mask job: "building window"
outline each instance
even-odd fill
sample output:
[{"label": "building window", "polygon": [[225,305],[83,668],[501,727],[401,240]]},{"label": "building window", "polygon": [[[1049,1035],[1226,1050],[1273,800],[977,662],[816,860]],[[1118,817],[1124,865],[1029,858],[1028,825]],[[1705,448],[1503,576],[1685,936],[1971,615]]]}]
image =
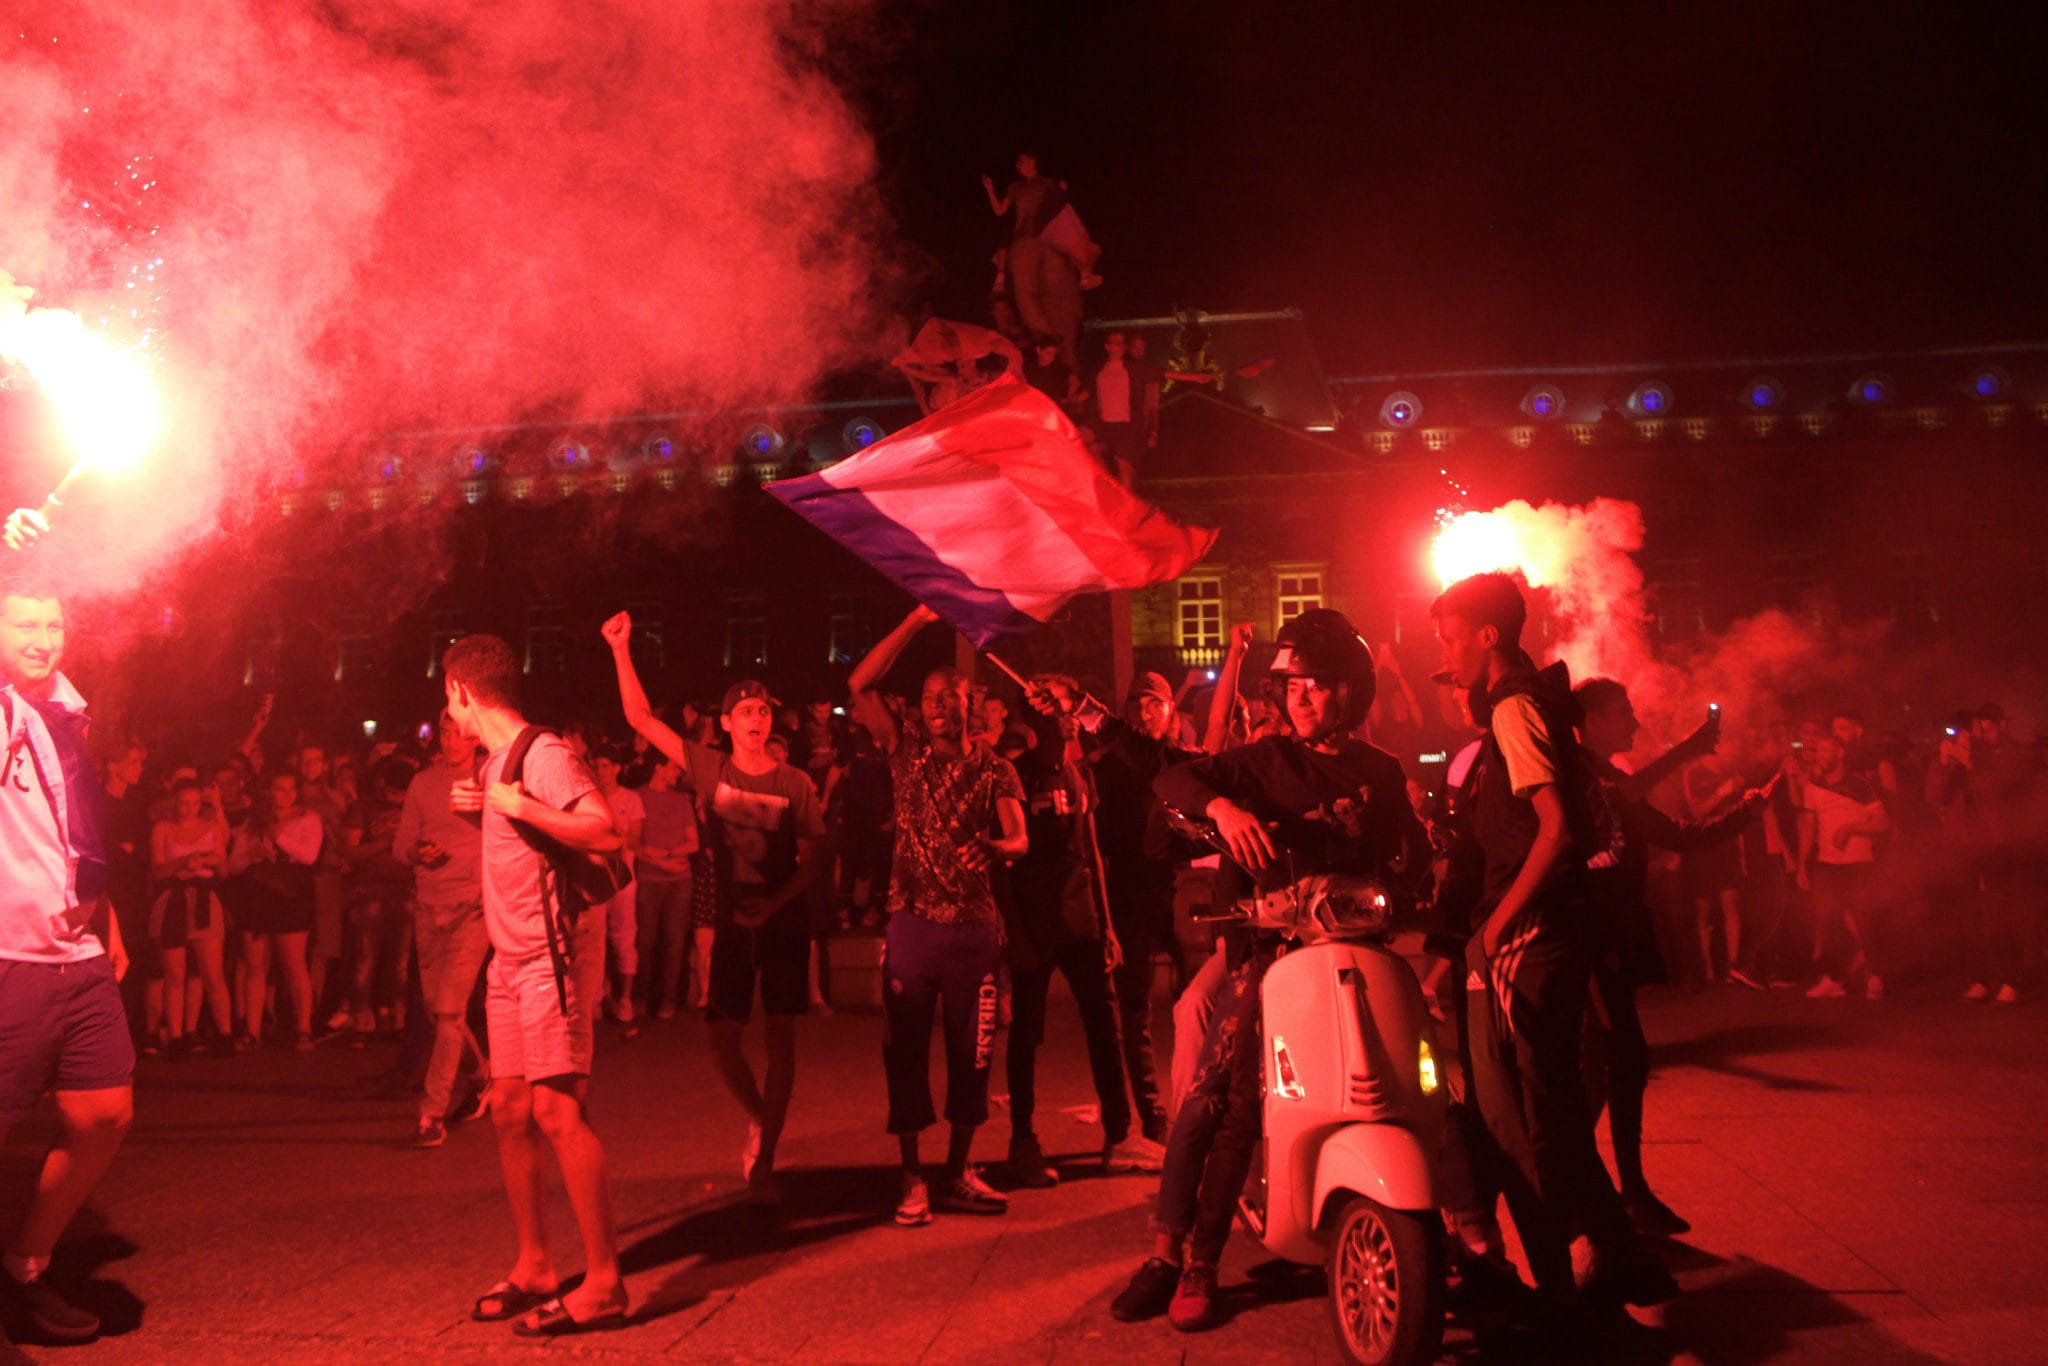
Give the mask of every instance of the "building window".
[{"label": "building window", "polygon": [[1322,566],[1293,566],[1276,570],[1276,600],[1277,624],[1284,625],[1304,612],[1324,607],[1325,572]]},{"label": "building window", "polygon": [[360,615],[351,615],[341,619],[333,675],[337,682],[347,681],[360,682],[367,680],[375,669],[375,642],[368,618]]},{"label": "building window", "polygon": [[641,666],[657,673],[667,669],[664,620],[661,605],[652,601],[640,600],[629,605],[632,623],[632,643],[635,656]]},{"label": "building window", "polygon": [[1176,644],[1182,649],[1217,648],[1224,642],[1222,578],[1216,574],[1183,576],[1177,583],[1178,601],[1176,627]]},{"label": "building window", "polygon": [[433,609],[430,616],[429,655],[426,672],[429,678],[439,677],[442,658],[448,647],[468,633],[463,612],[457,608],[441,607]]},{"label": "building window", "polygon": [[1810,552],[1792,552],[1773,556],[1772,595],[1780,605],[1795,611],[1812,609],[1820,588],[1820,556]]},{"label": "building window", "polygon": [[282,630],[280,618],[273,614],[263,614],[252,620],[247,639],[243,685],[260,687],[266,691],[274,690],[282,649]]},{"label": "building window", "polygon": [[527,610],[524,671],[528,674],[560,673],[564,670],[566,654],[561,605],[559,599],[543,598],[529,604]]},{"label": "building window", "polygon": [[1664,642],[1677,642],[1693,639],[1704,629],[1704,604],[1699,575],[1699,563],[1695,560],[1672,560],[1665,563],[1651,587],[1657,637]]},{"label": "building window", "polygon": [[1890,558],[1889,575],[1892,618],[1902,626],[1927,626],[1937,624],[1940,620],[1928,555],[1923,552],[1896,552]]},{"label": "building window", "polygon": [[725,665],[729,668],[765,667],[767,661],[767,622],[764,598],[757,595],[741,595],[728,598],[725,644]]},{"label": "building window", "polygon": [[828,640],[828,662],[835,664],[850,664],[863,655],[870,646],[868,620],[862,599],[855,594],[832,594],[830,601]]}]

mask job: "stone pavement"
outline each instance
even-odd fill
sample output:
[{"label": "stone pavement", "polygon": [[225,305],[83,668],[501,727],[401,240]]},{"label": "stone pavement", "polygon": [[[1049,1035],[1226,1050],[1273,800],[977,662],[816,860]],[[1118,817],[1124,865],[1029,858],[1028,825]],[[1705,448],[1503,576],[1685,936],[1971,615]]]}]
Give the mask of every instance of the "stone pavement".
[{"label": "stone pavement", "polygon": [[[601,1039],[594,1115],[612,1156],[636,1323],[625,1332],[536,1346],[467,1319],[468,1304],[505,1270],[511,1247],[488,1124],[467,1126],[437,1152],[406,1152],[407,1104],[363,1099],[356,1080],[391,1056],[330,1048],[144,1065],[135,1131],[118,1165],[58,1257],[112,1331],[85,1349],[0,1348],[0,1359],[93,1362],[437,1361],[551,1359],[771,1362],[1299,1362],[1336,1360],[1319,1274],[1270,1265],[1237,1238],[1222,1270],[1233,1315],[1207,1336],[1112,1321],[1107,1302],[1142,1255],[1151,1180],[1091,1172],[1086,1072],[1071,1009],[1057,1007],[1042,1078],[1047,1149],[1073,1155],[1058,1189],[1023,1193],[1006,1219],[946,1217],[919,1231],[893,1227],[892,1144],[884,1133],[878,1019],[854,1014],[806,1021],[780,1222],[736,1204],[741,1123],[717,1084],[696,1021],[650,1023],[637,1040]],[[2048,1007],[1963,1007],[1933,988],[1879,1005],[1724,990],[1701,997],[1653,996],[1646,1009],[1660,1064],[1649,1111],[1651,1179],[1697,1231],[1666,1249],[1688,1293],[1669,1310],[1663,1333],[1622,1333],[1590,1353],[1606,1361],[2038,1363],[2048,1350],[2048,1089]],[[0,1172],[0,1224],[16,1219],[43,1125],[21,1125]],[[566,1207],[557,1199],[552,1226],[568,1271],[577,1258]],[[979,1155],[999,1158],[1007,1130],[999,1110]],[[1449,1360],[1488,1359],[1454,1332]],[[1527,1343],[1507,1360],[1566,1359]]]}]

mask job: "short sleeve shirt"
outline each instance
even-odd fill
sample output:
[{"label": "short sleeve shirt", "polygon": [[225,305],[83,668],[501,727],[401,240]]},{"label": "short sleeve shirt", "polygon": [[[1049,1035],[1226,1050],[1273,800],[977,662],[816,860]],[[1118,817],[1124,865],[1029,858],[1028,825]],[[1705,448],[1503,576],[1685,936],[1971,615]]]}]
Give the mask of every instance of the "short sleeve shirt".
[{"label": "short sleeve shirt", "polygon": [[[483,894],[486,926],[496,954],[511,963],[525,962],[547,953],[547,864],[542,853],[528,844],[512,821],[487,807],[483,814]],[[520,779],[528,796],[559,810],[569,810],[587,794],[598,791],[594,780],[561,737],[543,734],[534,742],[524,758]],[[510,743],[487,756],[480,778],[486,789],[503,773]]]},{"label": "short sleeve shirt", "polygon": [[744,773],[725,752],[686,742],[690,774],[711,839],[721,897],[753,895],[780,887],[797,871],[799,841],[823,836],[825,826],[815,787],[806,774],[784,763],[763,774]]},{"label": "short sleeve shirt", "polygon": [[[681,792],[648,787],[638,793],[646,813],[642,839],[647,848],[662,850],[675,848],[686,843],[697,824],[695,805],[691,797]],[[681,881],[682,876],[643,862],[637,873],[639,880],[649,882]]]},{"label": "short sleeve shirt", "polygon": [[1855,775],[1846,775],[1840,784],[1831,785],[1810,777],[1800,790],[1800,804],[1815,815],[1816,821],[1815,859],[1822,864],[1835,865],[1870,864],[1875,858],[1875,842],[1867,835],[1849,836],[1838,846],[1835,836],[1846,828],[1864,822],[1882,808],[1874,788],[1867,781]]},{"label": "short sleeve shirt", "polygon": [[973,838],[998,831],[997,802],[1006,797],[1023,802],[1023,787],[1012,764],[980,745],[956,758],[944,756],[923,737],[907,733],[900,737],[892,758],[896,829],[890,900],[891,912],[908,912],[939,923],[981,924],[999,930],[1001,922],[987,870],[975,873],[964,867],[957,849]]},{"label": "short sleeve shirt", "polygon": [[1526,800],[1539,788],[1559,782],[1560,774],[1555,742],[1534,699],[1525,694],[1515,694],[1501,700],[1493,710],[1490,725],[1504,760],[1514,797]]}]

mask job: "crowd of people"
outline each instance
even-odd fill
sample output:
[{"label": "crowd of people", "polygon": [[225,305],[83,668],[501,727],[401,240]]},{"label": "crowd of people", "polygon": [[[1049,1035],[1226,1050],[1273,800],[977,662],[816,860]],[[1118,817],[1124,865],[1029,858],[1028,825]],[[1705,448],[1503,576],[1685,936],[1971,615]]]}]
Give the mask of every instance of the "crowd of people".
[{"label": "crowd of people", "polygon": [[[1966,1001],[2020,1002],[2038,973],[2043,766],[1994,705],[1950,717],[1934,746],[1873,747],[1853,713],[1746,731],[1724,748],[1719,714],[1646,763],[1627,683],[1538,668],[1519,645],[1527,609],[1516,581],[1494,573],[1453,585],[1435,605],[1446,693],[1473,732],[1433,793],[1368,737],[1422,724],[1421,705],[1389,650],[1375,656],[1341,614],[1318,607],[1284,626],[1264,679],[1245,680],[1252,628],[1235,627],[1200,727],[1166,678],[1142,673],[1116,708],[1052,673],[993,690],[942,667],[904,691],[895,666],[937,615],[919,606],[853,669],[844,694],[786,706],[758,679],[735,682],[715,705],[657,708],[637,675],[627,614],[604,623],[617,688],[576,725],[536,727],[522,714],[515,652],[495,636],[464,637],[442,657],[445,709],[412,743],[276,743],[267,698],[235,751],[214,765],[159,765],[133,736],[87,736],[84,701],[63,677],[63,604],[31,576],[7,585],[0,625],[8,747],[0,853],[11,869],[0,943],[0,1126],[55,1094],[61,1129],[28,1221],[0,1260],[0,1285],[55,1339],[89,1338],[98,1326],[41,1279],[56,1237],[113,1157],[130,1117],[134,1055],[408,1039],[390,1084],[419,1098],[411,1145],[438,1148],[454,1123],[491,1113],[518,1240],[514,1265],[472,1308],[529,1336],[588,1331],[626,1322],[605,1153],[583,1105],[603,1015],[629,1034],[644,1020],[701,1012],[718,1073],[737,1110],[737,1165],[752,1204],[779,1206],[779,1148],[799,1094],[796,1017],[830,1008],[819,943],[839,931],[882,936],[883,1087],[901,1166],[895,1222],[1006,1212],[1012,1194],[1060,1180],[1036,1133],[1037,1073],[1055,974],[1065,980],[1082,1025],[1106,1172],[1160,1174],[1151,1248],[1112,1312],[1198,1331],[1216,1320],[1216,1266],[1259,1134],[1261,981],[1286,942],[1273,934],[1190,935],[1187,910],[1245,896],[1276,869],[1369,872],[1397,887],[1426,999],[1456,1043],[1440,1192],[1460,1289],[1469,1296],[1529,1294],[1506,1255],[1497,1208],[1510,1209],[1542,1304],[1657,1303],[1676,1290],[1649,1240],[1687,1226],[1650,1188],[1640,1142],[1650,1063],[1635,992],[1666,976],[1879,1001],[1903,976],[1935,974],[1912,909],[1936,905],[1962,949]],[[547,1154],[560,1168],[584,1246],[584,1280],[562,1293],[541,1220]],[[998,1164],[973,1161],[1004,1029],[1009,1147]],[[1155,977],[1162,958],[1174,968],[1173,1052],[1163,1073],[1152,1047]],[[1211,825],[1226,858],[1176,836],[1168,809]],[[946,1060],[943,1109],[930,1084],[933,1034]],[[1611,1173],[1592,1141],[1603,1108],[1614,1140]],[[944,1117],[945,1156],[928,1165],[922,1137]],[[746,1040],[758,1004],[761,1067]]]}]

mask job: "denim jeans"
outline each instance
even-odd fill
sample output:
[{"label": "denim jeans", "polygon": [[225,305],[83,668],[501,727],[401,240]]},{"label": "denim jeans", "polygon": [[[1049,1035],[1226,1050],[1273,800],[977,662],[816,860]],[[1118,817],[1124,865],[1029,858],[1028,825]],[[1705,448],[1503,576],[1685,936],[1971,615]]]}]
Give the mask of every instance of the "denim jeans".
[{"label": "denim jeans", "polygon": [[1225,977],[1200,1055],[1194,1082],[1178,1111],[1169,1134],[1153,1226],[1156,1232],[1188,1240],[1187,1259],[1214,1265],[1225,1243],[1262,1129],[1262,1057],[1261,983],[1273,956],[1261,947]]}]

